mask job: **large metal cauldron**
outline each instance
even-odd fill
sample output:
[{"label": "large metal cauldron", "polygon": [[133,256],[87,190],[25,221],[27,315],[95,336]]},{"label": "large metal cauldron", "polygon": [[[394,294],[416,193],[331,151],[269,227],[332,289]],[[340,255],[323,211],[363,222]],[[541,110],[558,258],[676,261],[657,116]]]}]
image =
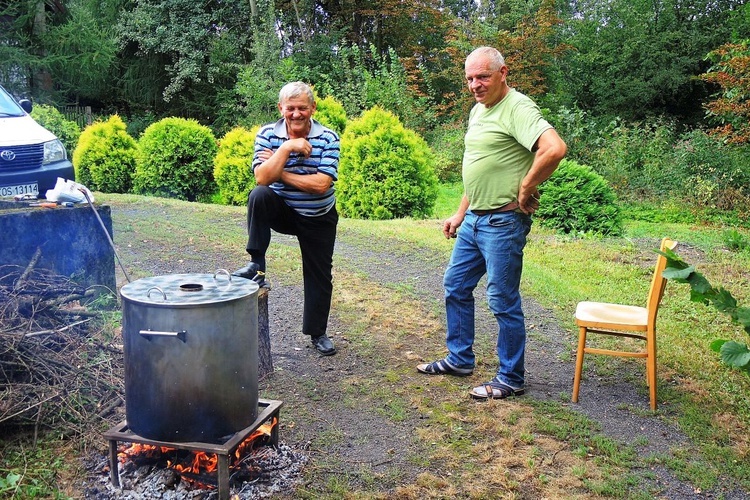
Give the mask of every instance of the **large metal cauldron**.
[{"label": "large metal cauldron", "polygon": [[230,276],[227,271],[214,274],[179,274],[140,279],[122,287],[126,416],[129,428],[138,435],[153,440],[180,442],[190,441],[213,442],[248,427],[256,420],[258,403],[258,355],[257,340],[258,318],[258,285],[252,281]]}]

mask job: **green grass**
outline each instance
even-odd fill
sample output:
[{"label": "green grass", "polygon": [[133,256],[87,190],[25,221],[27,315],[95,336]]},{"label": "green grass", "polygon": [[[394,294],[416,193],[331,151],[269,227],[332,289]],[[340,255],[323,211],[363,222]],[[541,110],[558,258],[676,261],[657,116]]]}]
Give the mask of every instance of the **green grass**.
[{"label": "green grass", "polygon": [[[656,254],[642,244],[643,239],[652,240],[654,250],[663,236],[668,235],[683,244],[676,250],[699,260],[699,270],[715,284],[725,285],[742,304],[750,303],[747,271],[750,267],[750,251],[729,249],[726,226],[699,223],[701,218],[677,205],[660,207],[650,206],[633,206],[625,212],[636,216],[626,222],[626,234],[620,238],[595,238],[577,239],[559,235],[535,225],[527,245],[522,286],[523,292],[554,312],[562,325],[567,325],[573,338],[572,314],[578,301],[593,300],[637,304],[644,302]],[[682,477],[706,488],[715,486],[722,471],[736,478],[750,478],[750,468],[741,457],[744,449],[728,446],[750,429],[750,384],[747,376],[728,370],[707,346],[715,338],[729,338],[747,342],[747,336],[720,314],[700,304],[691,303],[687,286],[669,283],[659,319],[660,403],[669,410],[662,417],[674,421],[698,446],[699,450],[690,450],[691,461],[674,457],[668,462]],[[453,243],[441,234],[441,221],[454,213],[462,194],[460,183],[442,187],[436,206],[436,218],[422,221],[412,220],[371,221],[342,219],[339,232],[364,245],[387,244],[393,252],[412,252],[424,248],[439,252],[447,262]],[[226,234],[236,234],[235,226],[244,222],[244,212],[234,207],[206,207],[196,209],[185,222],[168,220],[140,231],[148,230],[152,239],[171,237],[176,231],[187,239],[206,233],[205,243],[220,237],[224,244],[243,245],[241,236],[228,243]],[[626,467],[633,461],[629,451],[593,439],[595,431],[561,406],[550,419],[538,413],[536,429],[571,443],[584,445],[606,459],[607,467]],[[373,339],[366,325],[357,326],[358,308],[339,303],[338,314],[353,327],[350,334],[365,355],[372,355],[374,364],[382,365],[385,361],[373,347]],[[287,280],[299,282],[296,248],[277,246],[272,249],[280,254],[276,261],[286,263],[282,273]],[[613,471],[610,478],[591,483],[591,490],[614,495],[628,487],[630,479]],[[375,391],[372,396],[381,400],[381,406],[401,419],[406,406],[387,391]],[[431,421],[440,426],[450,426],[456,410],[448,403],[433,408]],[[614,371],[619,363],[628,362],[605,357],[589,356],[586,362],[595,364],[603,373]],[[406,285],[394,284],[393,289],[403,302],[414,295]],[[458,435],[447,445],[463,450],[467,445]],[[734,241],[747,237],[747,230],[738,229]],[[149,203],[168,205],[173,201],[149,200]],[[447,383],[444,390],[450,391],[454,388]],[[360,286],[343,282],[339,286]],[[719,415],[725,428],[716,422]],[[677,384],[663,383],[675,379]]]},{"label": "green grass", "polygon": [[463,193],[463,186],[461,182],[446,184],[441,184],[435,206],[435,217],[442,220],[450,216],[456,212]]},{"label": "green grass", "polygon": [[[525,295],[533,297],[556,313],[561,324],[568,325],[573,335],[572,313],[581,299],[643,305],[649,285],[650,263],[656,259],[656,254],[639,255],[636,240],[653,239],[655,248],[662,237],[671,236],[683,245],[676,250],[688,263],[695,264],[714,286],[724,286],[737,298],[739,305],[750,305],[750,250],[742,243],[750,239],[749,230],[726,225],[737,222],[729,215],[723,219],[712,217],[709,225],[704,217],[676,204],[630,206],[624,213],[637,217],[627,221],[623,238],[572,239],[535,227],[526,250],[522,288]],[[676,423],[700,448],[699,465],[677,460],[673,467],[684,478],[705,488],[715,486],[722,471],[743,480],[747,486],[750,475],[750,462],[743,459],[750,446],[747,437],[750,426],[750,377],[725,367],[707,346],[715,339],[724,338],[746,343],[750,340],[741,328],[713,309],[690,301],[688,285],[669,283],[660,312],[658,332],[659,352],[660,401],[677,414]],[[610,357],[587,357],[601,366],[613,364]],[[688,381],[677,387],[664,383],[664,378]],[[444,188],[442,195],[444,201],[454,192],[454,185]],[[717,418],[728,419],[731,423],[718,424]],[[460,195],[453,199],[456,207]]]},{"label": "green grass", "polygon": [[35,498],[54,499],[64,499],[69,497],[60,491],[60,481],[63,476],[75,474],[76,462],[74,457],[70,452],[70,447],[65,445],[63,441],[57,440],[53,436],[47,435],[35,446],[28,444],[22,435],[12,439],[4,439],[0,441],[0,498],[15,499],[31,499]]},{"label": "green grass", "polygon": [[[715,285],[728,288],[742,306],[750,303],[750,251],[740,243],[750,238],[748,229],[737,228],[728,236],[727,220],[712,219],[714,223],[706,224],[701,216],[678,205],[651,206],[632,205],[625,213],[639,216],[626,222],[624,237],[576,239],[560,235],[535,225],[526,248],[522,288],[525,295],[534,298],[554,312],[562,325],[567,325],[574,336],[573,312],[578,301],[589,300],[644,305],[656,256],[655,250],[662,237],[669,236],[681,242],[676,252],[694,265]],[[669,282],[661,310],[658,329],[659,349],[660,403],[667,409],[664,418],[674,421],[697,444],[699,467],[678,460],[673,462],[682,477],[705,488],[716,486],[722,471],[750,485],[750,463],[743,458],[750,446],[746,438],[750,423],[750,378],[721,364],[716,354],[707,346],[718,337],[748,343],[749,338],[739,327],[711,308],[690,301],[688,286]],[[453,244],[440,233],[440,220],[416,221],[347,221],[343,230],[355,232],[363,238],[394,238],[413,247],[440,249],[447,259]],[[453,215],[462,195],[460,185],[442,186],[436,210],[439,219]],[[606,373],[625,361],[602,356],[591,356],[585,359]],[[601,482],[593,489],[604,494],[614,494],[630,482],[624,478],[611,484]],[[641,240],[653,240],[652,248],[643,245]],[[719,416],[731,423],[716,423]],[[615,463],[626,464],[629,460],[616,459]],[[558,415],[556,425],[565,420]],[[679,383],[664,383],[673,379]]]}]

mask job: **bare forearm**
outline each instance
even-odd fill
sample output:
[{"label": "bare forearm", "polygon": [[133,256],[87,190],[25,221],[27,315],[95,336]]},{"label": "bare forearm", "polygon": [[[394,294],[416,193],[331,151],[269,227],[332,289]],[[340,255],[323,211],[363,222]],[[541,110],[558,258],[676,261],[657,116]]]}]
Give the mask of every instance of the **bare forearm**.
[{"label": "bare forearm", "polygon": [[257,152],[258,156],[263,162],[255,168],[254,175],[258,184],[265,185],[269,185],[274,182],[282,180],[282,176],[285,175],[285,167],[292,153],[301,154],[304,158],[308,158],[313,148],[305,138],[297,138],[288,140],[282,143],[279,148],[274,151],[267,149]]},{"label": "bare forearm", "polygon": [[305,192],[315,194],[324,194],[330,187],[333,179],[328,175],[323,173],[311,174],[296,174],[284,171],[283,171],[279,180],[283,183]]},{"label": "bare forearm", "polygon": [[566,145],[553,129],[549,129],[542,134],[538,140],[535,157],[532,166],[519,187],[518,202],[520,210],[527,214],[532,214],[539,208],[539,197],[538,186],[552,175],[567,151]]},{"label": "bare forearm", "polygon": [[262,185],[269,185],[281,179],[289,154],[281,149],[280,149],[275,152],[265,161],[255,168],[254,174],[257,184]]},{"label": "bare forearm", "polygon": [[469,201],[465,194],[464,194],[460,202],[456,215],[458,215],[462,218],[464,217],[466,212],[468,211],[469,205]]}]

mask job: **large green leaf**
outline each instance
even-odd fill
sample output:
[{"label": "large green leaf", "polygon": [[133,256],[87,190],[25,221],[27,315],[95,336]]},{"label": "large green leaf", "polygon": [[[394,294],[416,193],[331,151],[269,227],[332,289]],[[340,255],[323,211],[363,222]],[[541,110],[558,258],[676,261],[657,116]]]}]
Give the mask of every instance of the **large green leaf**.
[{"label": "large green leaf", "polygon": [[672,279],[681,283],[686,283],[691,274],[695,271],[695,266],[690,266],[686,268],[667,267],[662,274],[665,279]]},{"label": "large green leaf", "polygon": [[712,303],[717,310],[730,314],[733,318],[736,317],[737,301],[727,290],[722,287],[720,287],[712,298]]},{"label": "large green leaf", "polygon": [[715,352],[720,353],[721,351],[721,347],[728,341],[725,339],[719,339],[712,341],[709,348]]},{"label": "large green leaf", "polygon": [[744,330],[750,335],[750,308],[746,307],[739,307],[736,312],[737,317],[737,321],[744,326]]},{"label": "large green leaf", "polygon": [[727,341],[721,348],[720,352],[722,361],[728,365],[750,371],[750,351],[747,345],[733,341]]}]

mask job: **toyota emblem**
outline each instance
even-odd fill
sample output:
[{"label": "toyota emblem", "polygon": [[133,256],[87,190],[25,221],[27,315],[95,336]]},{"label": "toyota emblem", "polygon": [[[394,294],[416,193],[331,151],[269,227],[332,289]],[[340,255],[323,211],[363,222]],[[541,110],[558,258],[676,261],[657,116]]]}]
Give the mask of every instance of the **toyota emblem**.
[{"label": "toyota emblem", "polygon": [[16,155],[14,151],[10,150],[4,150],[0,152],[0,158],[1,158],[6,161],[13,161],[16,157]]}]

